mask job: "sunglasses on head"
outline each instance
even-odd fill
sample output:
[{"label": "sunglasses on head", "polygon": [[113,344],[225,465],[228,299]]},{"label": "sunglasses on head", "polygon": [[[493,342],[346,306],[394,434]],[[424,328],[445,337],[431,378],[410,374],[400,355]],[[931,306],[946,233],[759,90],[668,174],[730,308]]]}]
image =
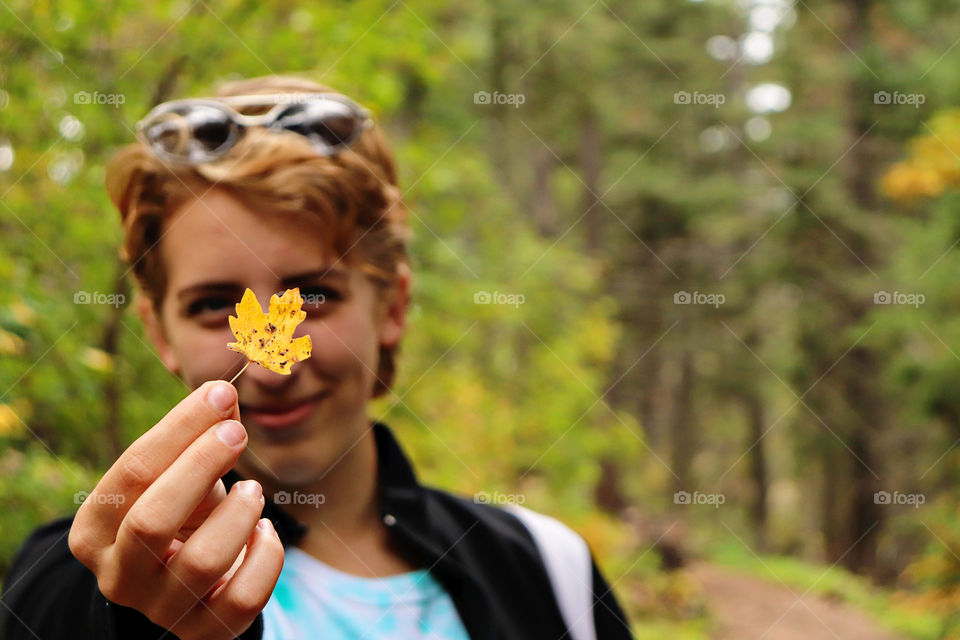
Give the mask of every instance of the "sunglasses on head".
[{"label": "sunglasses on head", "polygon": [[[288,131],[305,136],[320,155],[332,155],[347,147],[373,125],[369,111],[343,95],[331,93],[234,96],[177,100],[159,104],[136,124],[137,137],[161,159],[192,164],[209,162],[221,157],[233,148],[249,127],[262,127],[276,131]],[[236,108],[263,106],[270,110],[258,115],[240,114]]]}]

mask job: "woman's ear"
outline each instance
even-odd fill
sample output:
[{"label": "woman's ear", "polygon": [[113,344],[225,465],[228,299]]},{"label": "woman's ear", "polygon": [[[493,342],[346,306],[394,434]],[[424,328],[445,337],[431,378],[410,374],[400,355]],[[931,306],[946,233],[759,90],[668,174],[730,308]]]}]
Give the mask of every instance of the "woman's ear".
[{"label": "woman's ear", "polygon": [[145,327],[146,333],[155,347],[161,360],[169,371],[175,375],[179,375],[180,365],[168,341],[161,319],[157,315],[150,300],[138,289],[134,297],[138,313]]},{"label": "woman's ear", "polygon": [[412,273],[408,264],[401,262],[397,268],[397,278],[385,301],[385,306],[380,321],[380,346],[392,349],[396,347],[399,343],[403,333],[410,296]]}]

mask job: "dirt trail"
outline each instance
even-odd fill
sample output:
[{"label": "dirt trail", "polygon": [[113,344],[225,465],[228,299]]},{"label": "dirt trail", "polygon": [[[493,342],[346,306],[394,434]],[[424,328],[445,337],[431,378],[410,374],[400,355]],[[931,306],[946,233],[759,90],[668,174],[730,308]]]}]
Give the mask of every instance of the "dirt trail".
[{"label": "dirt trail", "polygon": [[692,567],[692,573],[703,585],[712,613],[718,624],[718,631],[713,640],[891,640],[904,640],[902,637],[880,629],[866,614],[848,605],[831,601],[826,597],[809,594],[798,600],[803,590],[789,589],[781,584],[737,573],[715,565],[702,564]]}]

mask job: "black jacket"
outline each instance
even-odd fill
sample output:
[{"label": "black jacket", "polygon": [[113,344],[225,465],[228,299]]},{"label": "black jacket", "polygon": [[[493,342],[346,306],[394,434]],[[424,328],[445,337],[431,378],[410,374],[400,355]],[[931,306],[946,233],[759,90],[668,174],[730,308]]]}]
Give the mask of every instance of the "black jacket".
[{"label": "black jacket", "polygon": [[[469,635],[474,640],[528,639],[561,640],[569,637],[536,546],[523,524],[508,511],[419,485],[407,459],[389,429],[381,423],[374,423],[378,460],[381,514],[401,549],[428,568],[449,593]],[[37,529],[21,547],[5,580],[0,611],[0,638],[52,640],[56,639],[145,640],[172,636],[136,610],[111,603],[100,593],[95,576],[72,555],[66,541],[73,518],[63,518]],[[632,637],[623,613],[594,562],[593,566],[594,614],[598,640],[618,640]],[[284,546],[294,545],[307,528],[267,498],[263,516],[271,518]],[[240,639],[260,640],[263,628],[262,613]],[[232,470],[222,478],[228,488],[241,477]]]}]

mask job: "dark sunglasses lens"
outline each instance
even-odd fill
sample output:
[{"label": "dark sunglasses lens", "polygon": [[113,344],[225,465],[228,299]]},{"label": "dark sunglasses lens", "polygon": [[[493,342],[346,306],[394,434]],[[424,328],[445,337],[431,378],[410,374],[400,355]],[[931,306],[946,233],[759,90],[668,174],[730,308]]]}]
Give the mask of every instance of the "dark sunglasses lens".
[{"label": "dark sunglasses lens", "polygon": [[214,107],[193,105],[174,108],[157,116],[147,127],[146,134],[151,142],[166,153],[187,158],[198,152],[204,154],[215,152],[229,142],[235,134],[237,126],[225,112]]},{"label": "dark sunglasses lens", "polygon": [[356,136],[362,126],[362,117],[347,105],[332,101],[293,105],[279,114],[272,127],[288,130],[318,141],[330,147],[337,147],[351,142]]},{"label": "dark sunglasses lens", "polygon": [[225,114],[212,112],[193,122],[193,134],[196,141],[207,151],[213,151],[221,147],[229,141],[233,132],[235,125]]}]

